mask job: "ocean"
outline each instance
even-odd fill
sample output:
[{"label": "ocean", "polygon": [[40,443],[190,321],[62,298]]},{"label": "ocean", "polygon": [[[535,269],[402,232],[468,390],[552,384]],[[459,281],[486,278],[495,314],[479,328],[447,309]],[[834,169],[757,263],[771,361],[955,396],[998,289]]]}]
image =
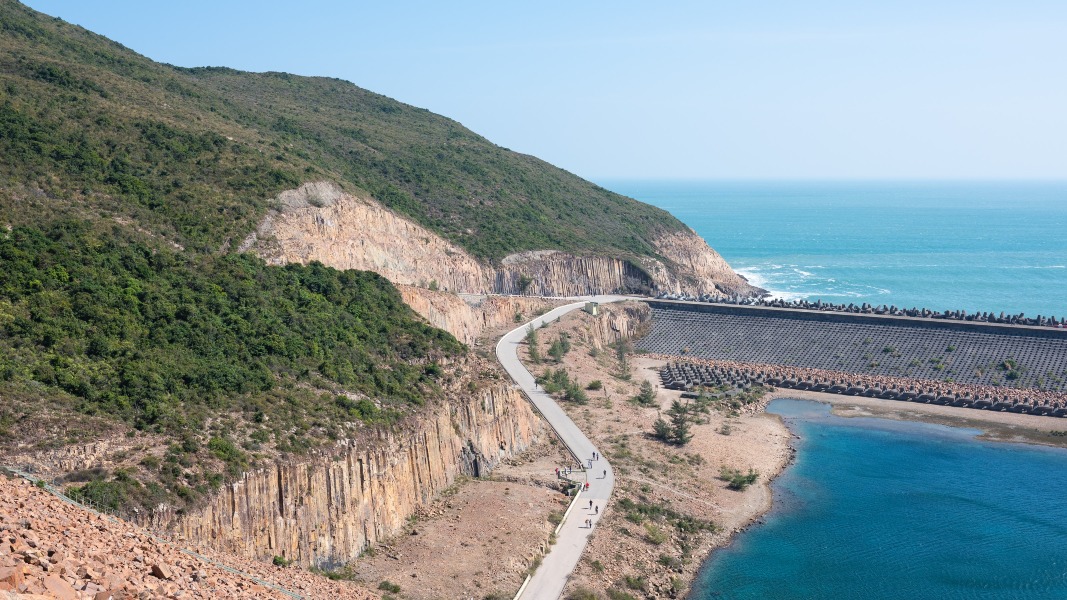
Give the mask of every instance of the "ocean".
[{"label": "ocean", "polygon": [[744,277],[780,297],[846,303],[894,304],[899,307],[1004,312],[1011,314],[1067,316],[1067,182],[727,182],[601,181],[601,186],[668,210],[702,236]]},{"label": "ocean", "polygon": [[[779,399],[768,409],[784,416],[799,437],[797,459],[773,484],[775,503],[764,522],[739,535],[727,548],[714,552],[701,569],[691,599],[954,598],[1067,598],[1067,450],[979,441],[974,431],[919,423],[832,417],[825,405]],[[666,209],[695,230],[737,270],[755,284],[783,298],[1018,314],[1067,316],[1067,182],[690,182],[608,181],[602,186]],[[1049,429],[1067,430],[1067,420],[1049,419]]]},{"label": "ocean", "polygon": [[797,459],[773,484],[775,503],[764,523],[739,535],[730,546],[714,553],[698,575],[691,599],[761,599],[885,598],[990,599],[1067,598],[1067,450],[978,441],[974,431],[920,423],[830,416],[827,404],[776,399],[767,410],[782,415],[799,437]]}]

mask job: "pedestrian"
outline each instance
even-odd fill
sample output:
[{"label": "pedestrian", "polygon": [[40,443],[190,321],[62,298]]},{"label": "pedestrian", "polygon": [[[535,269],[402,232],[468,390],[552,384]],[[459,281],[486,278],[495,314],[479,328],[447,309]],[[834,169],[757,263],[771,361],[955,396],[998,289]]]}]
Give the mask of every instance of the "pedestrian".
[{"label": "pedestrian", "polygon": [[607,473],[606,468],[603,472],[603,478],[606,478]]},{"label": "pedestrian", "polygon": [[589,502],[589,509],[592,509],[593,507],[593,502],[591,499]]},{"label": "pedestrian", "polygon": [[560,470],[558,466],[555,469],[555,473],[558,479],[560,474]]},{"label": "pedestrian", "polygon": [[595,509],[595,514],[599,515],[599,507],[598,505],[594,507]]}]

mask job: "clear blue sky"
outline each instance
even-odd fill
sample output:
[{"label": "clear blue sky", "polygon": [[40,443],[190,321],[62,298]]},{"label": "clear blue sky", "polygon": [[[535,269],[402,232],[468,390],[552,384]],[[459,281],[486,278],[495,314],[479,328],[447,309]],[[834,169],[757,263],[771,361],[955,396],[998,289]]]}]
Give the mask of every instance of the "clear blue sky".
[{"label": "clear blue sky", "polygon": [[32,7],[107,36],[155,60],[183,66],[222,65],[250,71],[278,71],[343,78],[371,90],[452,118],[504,147],[533,154],[587,178],[1067,178],[1067,0],[895,0],[891,2],[809,1],[561,2],[246,1],[29,0]]}]

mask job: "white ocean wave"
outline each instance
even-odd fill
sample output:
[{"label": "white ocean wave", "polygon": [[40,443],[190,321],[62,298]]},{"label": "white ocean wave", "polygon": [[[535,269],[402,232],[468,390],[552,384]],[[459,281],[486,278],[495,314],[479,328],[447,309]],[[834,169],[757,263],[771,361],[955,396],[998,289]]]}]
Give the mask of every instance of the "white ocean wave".
[{"label": "white ocean wave", "polygon": [[1002,266],[998,268],[1005,269],[1018,269],[1035,270],[1058,269],[1067,269],[1067,265],[1026,265],[1022,266]]}]

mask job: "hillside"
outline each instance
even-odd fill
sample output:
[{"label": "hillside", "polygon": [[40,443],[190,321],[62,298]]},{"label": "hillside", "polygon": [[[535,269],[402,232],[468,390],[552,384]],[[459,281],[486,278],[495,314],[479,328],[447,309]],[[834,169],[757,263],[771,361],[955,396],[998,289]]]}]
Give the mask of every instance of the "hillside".
[{"label": "hillside", "polygon": [[[453,121],[335,80],[214,68],[187,69],[158,64],[96,34],[28,9],[14,0],[0,0],[0,407],[0,463],[23,466],[77,498],[239,553],[268,560],[279,552],[305,566],[340,565],[396,532],[415,511],[463,475],[480,476],[523,451],[541,437],[540,423],[522,396],[505,383],[499,370],[412,311],[392,283],[408,284],[404,295],[427,307],[422,291],[563,295],[611,291],[753,292],[705,242],[667,213],[597,187],[538,159],[499,148]],[[497,312],[438,310],[437,323],[473,340],[486,324],[514,320],[527,306],[519,299]]]},{"label": "hillside", "polygon": [[131,219],[134,225],[188,249],[211,252],[230,249],[265,215],[272,197],[307,180],[332,180],[351,191],[364,193],[482,259],[496,260],[526,250],[561,250],[578,254],[655,255],[654,237],[686,228],[664,211],[609,192],[538,159],[498,147],[454,121],[362,89],[341,80],[274,73],[247,73],[225,68],[179,68],[155,62],[91,32],[35,12],[11,0],[0,3],[0,150],[6,158],[0,168],[4,202],[0,219],[17,223],[34,222],[45,212],[73,211],[78,217]]}]

